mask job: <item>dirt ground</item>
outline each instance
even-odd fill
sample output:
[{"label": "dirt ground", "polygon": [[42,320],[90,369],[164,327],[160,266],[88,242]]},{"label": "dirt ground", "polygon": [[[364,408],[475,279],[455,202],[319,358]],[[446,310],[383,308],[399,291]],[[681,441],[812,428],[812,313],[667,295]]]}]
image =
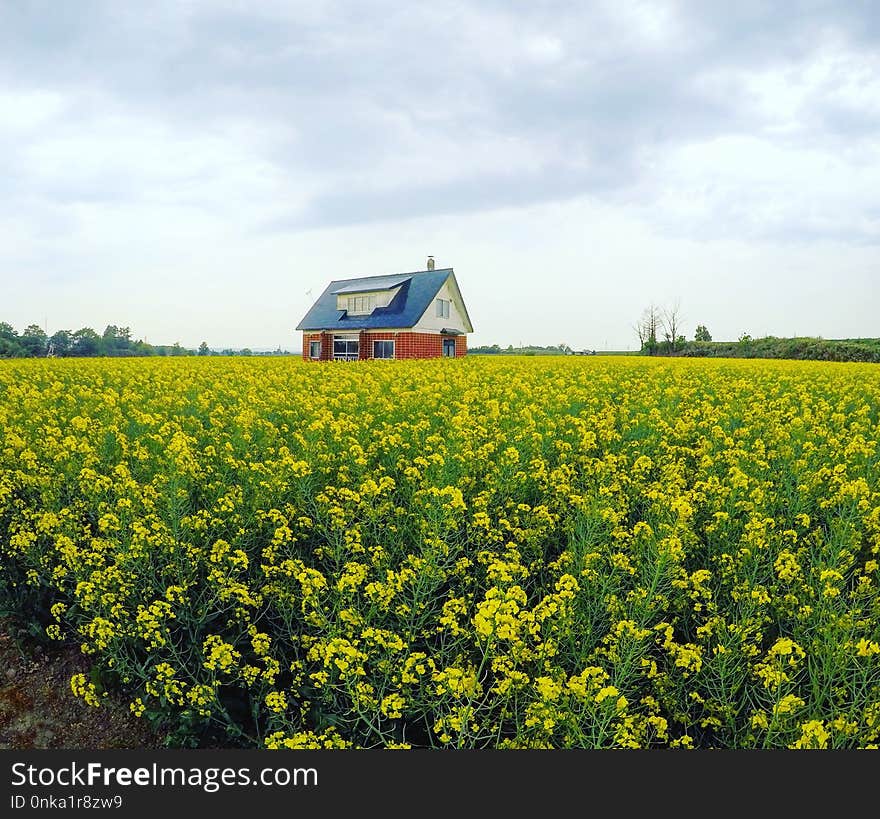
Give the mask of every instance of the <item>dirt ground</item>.
[{"label": "dirt ground", "polygon": [[0,621],[0,750],[47,749],[86,749],[161,748],[161,738],[152,733],[148,725],[131,714],[127,702],[108,697],[99,708],[90,707],[72,695],[69,682],[72,675],[79,672],[88,674],[89,662],[76,647],[45,647],[28,643],[16,644],[5,624]]}]

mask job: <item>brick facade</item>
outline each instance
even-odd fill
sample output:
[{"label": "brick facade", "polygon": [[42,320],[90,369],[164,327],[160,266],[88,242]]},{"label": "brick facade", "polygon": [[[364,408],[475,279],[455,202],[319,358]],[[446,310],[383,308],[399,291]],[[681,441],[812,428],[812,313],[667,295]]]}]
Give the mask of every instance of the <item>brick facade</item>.
[{"label": "brick facade", "polygon": [[[361,331],[358,335],[359,341],[359,358],[363,360],[373,358],[373,341],[382,340],[395,340],[395,359],[415,359],[441,357],[443,338],[453,338],[455,342],[455,357],[463,357],[467,353],[467,339],[465,335],[453,336],[446,336],[434,333],[423,333],[406,331],[394,332]],[[303,333],[302,348],[302,360],[312,360],[309,354],[311,341],[321,341],[321,354],[318,360],[325,361],[332,360],[333,333],[328,332],[321,333]]]},{"label": "brick facade", "polygon": [[[302,356],[303,360],[315,360],[328,361],[332,359],[332,343],[333,341],[331,333],[303,333]],[[310,354],[310,341],[317,341],[321,342],[321,354],[319,359],[311,359]]]}]

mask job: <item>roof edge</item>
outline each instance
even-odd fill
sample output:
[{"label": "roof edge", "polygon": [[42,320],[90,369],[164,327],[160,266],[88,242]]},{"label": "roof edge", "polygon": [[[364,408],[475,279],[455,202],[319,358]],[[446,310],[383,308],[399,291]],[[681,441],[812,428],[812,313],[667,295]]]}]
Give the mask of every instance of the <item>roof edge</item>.
[{"label": "roof edge", "polygon": [[446,272],[451,273],[455,270],[450,266],[449,268],[437,268],[433,270],[424,269],[415,271],[396,273],[373,274],[368,276],[355,276],[347,279],[333,280],[330,283],[331,286],[345,282],[358,281],[372,279],[387,278],[399,276],[410,277],[424,273],[432,273],[436,274]]}]

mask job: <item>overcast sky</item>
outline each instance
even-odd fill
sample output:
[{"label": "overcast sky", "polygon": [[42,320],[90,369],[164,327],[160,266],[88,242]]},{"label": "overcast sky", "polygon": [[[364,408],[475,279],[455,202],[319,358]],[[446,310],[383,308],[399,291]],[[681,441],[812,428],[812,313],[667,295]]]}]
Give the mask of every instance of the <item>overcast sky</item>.
[{"label": "overcast sky", "polygon": [[607,2],[508,0],[441,3],[189,0],[138,2],[0,0],[0,321],[58,329],[126,325],[149,342],[300,349],[294,328],[330,278],[422,270],[428,253],[455,271],[475,327],[470,344],[567,343],[577,348],[625,349],[637,346],[632,326],[646,304],[680,301],[687,337],[703,322],[717,340],[759,335],[880,336],[880,8],[874,0]]}]

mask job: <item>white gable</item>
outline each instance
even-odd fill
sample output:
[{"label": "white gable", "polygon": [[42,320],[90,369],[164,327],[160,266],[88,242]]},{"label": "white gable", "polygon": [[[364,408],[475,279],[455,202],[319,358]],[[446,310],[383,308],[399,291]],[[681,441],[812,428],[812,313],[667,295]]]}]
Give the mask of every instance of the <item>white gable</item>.
[{"label": "white gable", "polygon": [[[413,329],[417,331],[437,332],[445,328],[458,330],[465,333],[471,332],[472,328],[464,313],[464,307],[458,289],[450,276],[442,286]],[[438,315],[437,300],[447,301],[449,316]]]}]

